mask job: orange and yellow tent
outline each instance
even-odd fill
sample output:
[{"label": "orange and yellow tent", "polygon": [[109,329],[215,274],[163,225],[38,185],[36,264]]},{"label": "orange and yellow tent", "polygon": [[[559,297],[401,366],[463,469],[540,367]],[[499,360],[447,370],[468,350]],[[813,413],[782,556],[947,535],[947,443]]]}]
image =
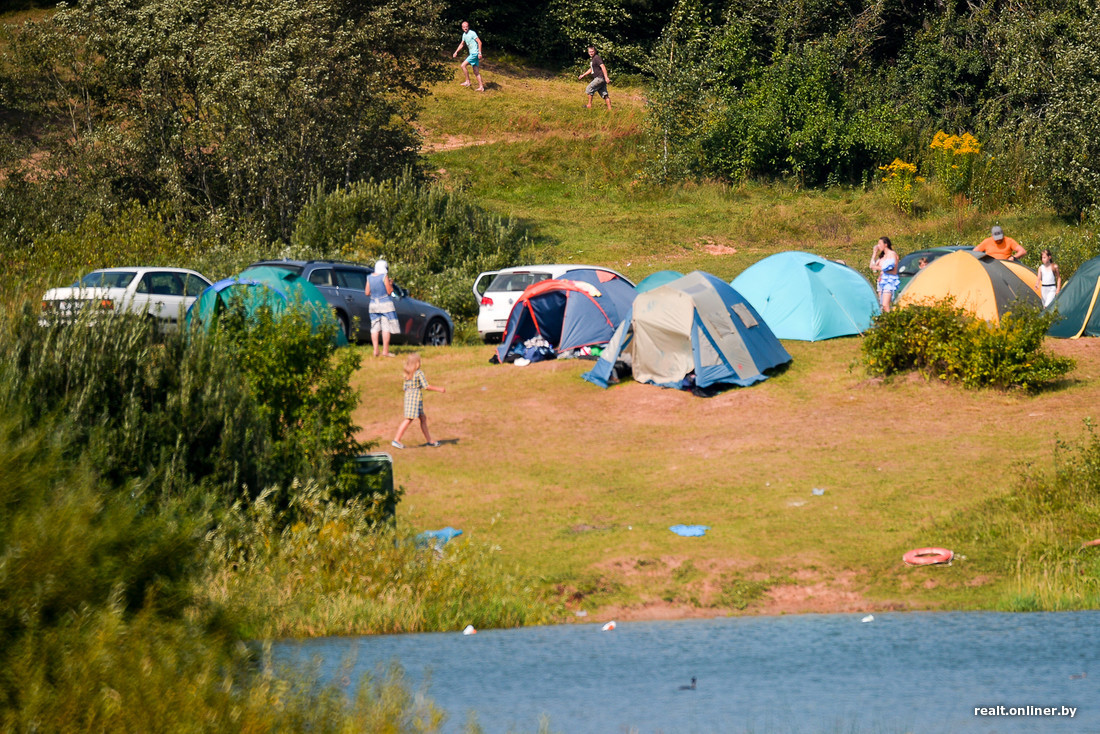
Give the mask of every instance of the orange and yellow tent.
[{"label": "orange and yellow tent", "polygon": [[919,272],[901,293],[896,302],[898,306],[931,303],[951,298],[956,305],[987,321],[995,322],[1016,303],[1024,303],[1041,308],[1036,273],[1027,267],[1015,262],[997,260],[987,256],[980,257],[968,251],[959,251],[938,258]]}]

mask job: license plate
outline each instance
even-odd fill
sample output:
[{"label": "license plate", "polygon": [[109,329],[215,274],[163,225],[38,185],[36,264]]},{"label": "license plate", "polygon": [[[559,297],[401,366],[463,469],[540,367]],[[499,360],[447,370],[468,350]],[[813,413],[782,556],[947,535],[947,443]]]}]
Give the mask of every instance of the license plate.
[{"label": "license plate", "polygon": [[507,321],[508,320],[495,320],[494,323],[495,327],[498,328],[502,329],[506,327]]}]

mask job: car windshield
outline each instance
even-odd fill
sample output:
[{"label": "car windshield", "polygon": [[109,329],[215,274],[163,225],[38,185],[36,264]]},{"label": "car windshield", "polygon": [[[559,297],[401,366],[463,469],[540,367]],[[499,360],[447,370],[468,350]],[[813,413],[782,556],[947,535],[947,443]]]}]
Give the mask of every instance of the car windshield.
[{"label": "car windshield", "polygon": [[124,288],[128,286],[137,273],[133,271],[95,271],[83,277],[76,285],[83,288]]},{"label": "car windshield", "polygon": [[493,280],[487,290],[498,292],[521,292],[531,285],[549,278],[549,273],[539,272],[511,272],[498,274]]},{"label": "car windshield", "polygon": [[936,259],[946,253],[933,251],[919,251],[910,254],[902,258],[899,265],[898,274],[901,276],[915,276],[920,270],[920,259],[924,257],[929,264]]}]

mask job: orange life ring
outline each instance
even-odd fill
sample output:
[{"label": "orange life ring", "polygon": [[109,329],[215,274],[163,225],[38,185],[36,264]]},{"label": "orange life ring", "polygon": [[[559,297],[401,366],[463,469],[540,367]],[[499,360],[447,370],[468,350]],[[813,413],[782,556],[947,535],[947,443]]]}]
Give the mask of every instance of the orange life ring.
[{"label": "orange life ring", "polygon": [[953,558],[953,551],[947,549],[935,547],[913,549],[903,555],[903,560],[907,565],[916,566],[950,563]]}]

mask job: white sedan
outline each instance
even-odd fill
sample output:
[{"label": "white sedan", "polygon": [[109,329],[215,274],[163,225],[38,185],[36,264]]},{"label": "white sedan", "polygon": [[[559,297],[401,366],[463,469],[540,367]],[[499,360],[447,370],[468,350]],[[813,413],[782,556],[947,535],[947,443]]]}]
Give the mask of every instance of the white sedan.
[{"label": "white sedan", "polygon": [[68,287],[50,289],[42,298],[42,323],[72,320],[83,308],[91,306],[107,312],[129,312],[144,315],[155,320],[161,333],[177,330],[189,307],[211,283],[206,277],[194,271],[179,268],[141,267],[96,269]]}]

